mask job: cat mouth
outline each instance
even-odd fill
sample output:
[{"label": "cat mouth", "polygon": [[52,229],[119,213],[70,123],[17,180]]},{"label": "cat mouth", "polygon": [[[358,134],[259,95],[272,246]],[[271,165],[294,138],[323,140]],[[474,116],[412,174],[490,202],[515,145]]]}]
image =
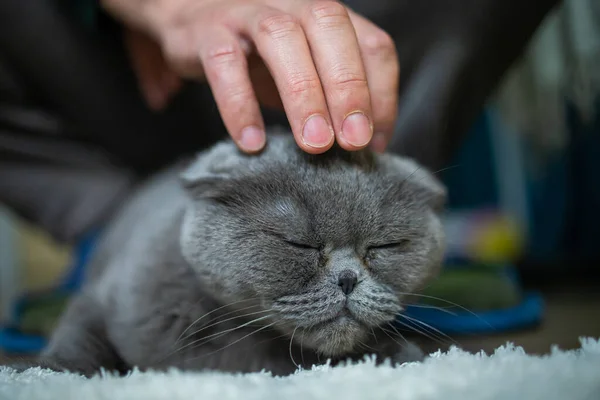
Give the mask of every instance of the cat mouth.
[{"label": "cat mouth", "polygon": [[344,308],[333,317],[321,322],[310,329],[310,333],[307,337],[311,338],[312,346],[321,354],[332,357],[336,357],[346,353],[354,351],[358,343],[365,338],[368,331],[368,327],[362,323],[351,314],[350,311]]},{"label": "cat mouth", "polygon": [[363,324],[355,318],[350,311],[347,306],[344,306],[337,314],[330,318],[320,322],[315,327],[315,329],[319,329],[319,327],[337,325],[352,324],[350,323],[361,325]]}]

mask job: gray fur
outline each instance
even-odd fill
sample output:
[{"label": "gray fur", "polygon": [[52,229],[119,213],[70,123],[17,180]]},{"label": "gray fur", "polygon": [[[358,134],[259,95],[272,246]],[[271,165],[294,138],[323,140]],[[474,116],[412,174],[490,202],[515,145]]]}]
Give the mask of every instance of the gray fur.
[{"label": "gray fur", "polygon": [[[306,367],[330,358],[336,360],[359,357],[366,352],[405,361],[406,353],[381,330],[403,309],[403,293],[415,291],[435,273],[442,259],[444,238],[438,214],[446,191],[433,176],[410,161],[393,155],[375,155],[367,151],[349,153],[334,149],[325,155],[311,156],[300,151],[290,135],[271,134],[265,151],[257,156],[242,155],[231,142],[224,142],[199,155],[188,167],[177,166],[151,179],[135,193],[109,226],[94,258],[85,287],[66,312],[39,362],[53,368],[74,370],[90,375],[102,367],[124,371],[131,367],[154,368],[215,369],[236,372],[269,370],[277,374],[291,373],[300,363]],[[355,288],[346,296],[338,285],[338,275],[357,276]],[[411,354],[419,353],[409,346]]]}]

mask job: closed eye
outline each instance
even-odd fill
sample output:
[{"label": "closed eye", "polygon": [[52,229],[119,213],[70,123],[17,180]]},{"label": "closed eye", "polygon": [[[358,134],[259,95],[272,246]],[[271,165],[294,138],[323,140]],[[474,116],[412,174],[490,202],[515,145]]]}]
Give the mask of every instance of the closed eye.
[{"label": "closed eye", "polygon": [[275,231],[269,230],[262,231],[266,234],[283,242],[290,246],[294,247],[298,249],[309,250],[313,250],[320,251],[321,249],[320,247],[303,242],[296,239],[288,239],[289,236]]},{"label": "closed eye", "polygon": [[287,244],[291,246],[299,249],[308,250],[314,250],[319,251],[320,249],[314,246],[299,242],[290,240],[284,240]]},{"label": "closed eye", "polygon": [[400,250],[404,250],[409,243],[410,242],[407,238],[403,240],[381,244],[373,245],[369,246],[368,250],[394,250],[398,251]]}]

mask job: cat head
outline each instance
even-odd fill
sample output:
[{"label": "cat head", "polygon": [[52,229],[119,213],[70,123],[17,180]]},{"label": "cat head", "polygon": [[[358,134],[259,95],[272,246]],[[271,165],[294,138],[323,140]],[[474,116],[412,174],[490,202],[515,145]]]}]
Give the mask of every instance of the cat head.
[{"label": "cat head", "polygon": [[265,316],[262,321],[291,336],[295,332],[305,348],[311,348],[327,356],[337,356],[353,351],[374,328],[391,322],[402,309],[404,295],[417,289],[436,272],[441,262],[444,249],[443,232],[438,213],[444,205],[445,189],[431,174],[410,160],[389,154],[378,155],[366,150],[352,153],[334,149],[322,155],[309,155],[299,149],[291,135],[270,134],[266,149],[259,155],[244,155],[230,142],[222,142],[201,155],[183,174],[182,179],[190,198],[182,229],[181,243],[183,255],[200,276],[207,289],[225,304],[256,299]]}]

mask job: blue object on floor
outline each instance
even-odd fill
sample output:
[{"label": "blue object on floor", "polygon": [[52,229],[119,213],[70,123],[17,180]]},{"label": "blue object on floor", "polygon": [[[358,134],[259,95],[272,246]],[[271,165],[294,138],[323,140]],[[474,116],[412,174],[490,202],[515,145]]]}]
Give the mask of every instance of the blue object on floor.
[{"label": "blue object on floor", "polygon": [[[0,326],[0,349],[6,353],[21,354],[35,354],[42,350],[48,340],[44,336],[23,333],[14,328],[19,325],[24,304],[33,297],[43,296],[48,291],[38,293],[26,294],[16,300],[13,309],[13,314],[9,326]],[[83,280],[86,267],[94,249],[97,239],[99,236],[99,232],[93,232],[81,240],[74,250],[73,261],[72,265],[68,270],[63,282],[56,287],[49,292],[65,292],[68,294],[75,292],[80,286]]]},{"label": "blue object on floor", "polygon": [[[413,323],[407,319],[402,320],[402,324],[409,324],[418,330],[433,334],[438,330],[446,334],[491,334],[520,329],[536,325],[541,321],[544,309],[544,302],[542,296],[537,292],[529,292],[524,294],[522,302],[518,306],[500,310],[494,310],[472,313],[465,311],[458,311],[454,308],[450,314],[447,309],[442,310],[434,308],[425,308],[409,306],[404,313],[412,319],[416,319],[423,324]],[[435,329],[428,328],[427,325]]]},{"label": "blue object on floor", "polygon": [[[405,319],[401,320],[403,325],[408,324],[421,331],[435,334],[435,330],[448,334],[492,334],[531,327],[540,323],[544,314],[545,304],[541,293],[534,291],[523,293],[521,303],[510,308],[472,312],[463,308],[451,306],[443,309],[431,307],[408,306],[402,314],[407,315],[411,319],[420,321],[422,324]],[[509,280],[520,286],[518,275],[514,267],[508,266],[503,269],[502,274]],[[427,325],[434,329],[429,329]]]},{"label": "blue object on floor", "polygon": [[4,328],[0,330],[0,349],[7,353],[20,354],[24,355],[29,354],[36,354],[46,345],[46,338],[34,335],[26,335],[13,328]]}]

